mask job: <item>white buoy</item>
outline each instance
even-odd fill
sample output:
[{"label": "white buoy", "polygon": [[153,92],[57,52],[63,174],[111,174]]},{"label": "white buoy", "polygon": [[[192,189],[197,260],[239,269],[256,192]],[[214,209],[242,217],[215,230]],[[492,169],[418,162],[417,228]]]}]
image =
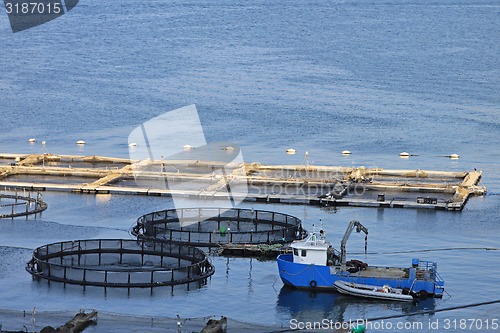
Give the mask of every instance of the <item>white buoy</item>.
[{"label": "white buoy", "polygon": [[343,152],[342,150],[342,155],[349,155],[352,153],[348,150],[344,150]]},{"label": "white buoy", "polygon": [[453,159],[459,159],[460,156],[457,154],[452,154],[448,156],[450,157],[448,158]]},{"label": "white buoy", "polygon": [[407,152],[401,152],[400,155],[401,158],[406,158],[410,157],[410,154]]},{"label": "white buoy", "polygon": [[83,140],[79,140],[75,143],[78,145],[84,145],[87,143]]},{"label": "white buoy", "polygon": [[190,151],[194,148],[190,145],[187,144],[183,146],[184,151]]},{"label": "white buoy", "polygon": [[286,153],[289,154],[295,154],[296,152],[296,150],[291,148],[290,148],[286,150]]},{"label": "white buoy", "polygon": [[35,138],[31,138],[27,141],[30,143],[35,143],[36,141],[36,139]]},{"label": "white buoy", "polygon": [[136,147],[137,145],[137,143],[130,143],[128,146],[132,148],[132,147]]}]

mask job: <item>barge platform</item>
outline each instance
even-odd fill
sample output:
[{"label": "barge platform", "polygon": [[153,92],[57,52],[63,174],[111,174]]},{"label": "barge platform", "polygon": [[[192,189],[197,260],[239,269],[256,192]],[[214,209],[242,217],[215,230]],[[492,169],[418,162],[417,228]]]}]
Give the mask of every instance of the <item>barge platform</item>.
[{"label": "barge platform", "polygon": [[[461,211],[471,196],[484,195],[487,189],[479,184],[482,174],[479,170],[458,172],[425,170],[392,170],[377,168],[300,165],[264,165],[257,163],[229,163],[199,160],[137,161],[114,157],[46,154],[12,154],[0,153],[0,190],[62,191],[86,194],[114,194],[156,196],[176,196],[209,200],[228,199],[228,186],[232,187],[229,194],[235,199],[252,202],[310,205],[329,207],[344,206],[386,208],[438,209],[452,211]],[[156,180],[164,178],[170,183],[193,182],[197,184],[196,190],[173,186],[174,189],[154,186]],[[149,187],[135,181],[137,167],[146,164],[161,171],[147,171],[140,174],[141,179],[151,180]],[[221,176],[215,170],[226,169]]]}]

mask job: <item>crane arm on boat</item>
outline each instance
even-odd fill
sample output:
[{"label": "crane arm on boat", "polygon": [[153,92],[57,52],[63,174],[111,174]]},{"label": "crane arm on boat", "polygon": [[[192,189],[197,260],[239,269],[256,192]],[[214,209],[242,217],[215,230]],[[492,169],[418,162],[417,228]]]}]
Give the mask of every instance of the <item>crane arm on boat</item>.
[{"label": "crane arm on boat", "polygon": [[344,267],[346,263],[346,244],[353,230],[354,230],[358,233],[362,231],[365,233],[365,254],[367,250],[367,241],[368,229],[364,226],[358,221],[352,220],[349,224],[347,229],[341,242],[341,263]]}]

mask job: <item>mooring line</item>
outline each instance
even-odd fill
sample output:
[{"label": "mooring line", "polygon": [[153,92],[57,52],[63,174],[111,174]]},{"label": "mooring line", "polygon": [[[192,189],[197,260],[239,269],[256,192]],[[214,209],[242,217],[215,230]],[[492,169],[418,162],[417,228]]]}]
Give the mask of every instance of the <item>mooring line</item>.
[{"label": "mooring line", "polygon": [[[476,307],[493,304],[500,303],[500,299],[496,300],[476,303],[439,309],[419,311],[411,313],[390,316],[378,317],[363,319],[363,321],[368,322],[381,320],[392,319],[420,315],[426,314],[430,314],[467,308]],[[278,330],[267,332],[270,333],[281,333],[290,332],[305,331],[308,329],[301,329],[297,328],[295,329],[289,328]]]},{"label": "mooring line", "polygon": [[[428,249],[416,250],[400,251],[378,252],[368,252],[365,254],[398,254],[409,253],[430,252],[448,251],[463,250],[477,250],[496,251],[500,250],[500,248],[490,247],[455,247],[451,248],[446,248]],[[354,255],[363,255],[366,253],[364,252],[350,252],[347,254]]]},{"label": "mooring line", "polygon": [[493,304],[500,303],[500,299],[496,300],[484,302],[470,304],[451,307],[439,309],[419,311],[411,313],[381,317],[368,318],[366,321],[375,321],[379,320],[399,318],[403,317],[419,315],[426,314],[433,314],[439,312],[451,311],[454,310],[481,306]]}]

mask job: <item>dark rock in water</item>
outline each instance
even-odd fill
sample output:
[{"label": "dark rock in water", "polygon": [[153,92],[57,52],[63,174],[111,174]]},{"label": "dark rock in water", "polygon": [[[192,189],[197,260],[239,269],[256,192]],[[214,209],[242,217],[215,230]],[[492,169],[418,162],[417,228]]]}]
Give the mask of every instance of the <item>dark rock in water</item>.
[{"label": "dark rock in water", "polygon": [[222,316],[220,320],[217,320],[211,319],[208,321],[206,326],[199,332],[202,333],[226,333],[227,331],[227,317]]},{"label": "dark rock in water", "polygon": [[44,327],[39,333],[79,333],[86,329],[90,325],[96,324],[97,316],[97,311],[94,310],[89,313],[81,312],[75,315],[74,318],[69,321],[64,325],[56,329],[50,326]]}]

